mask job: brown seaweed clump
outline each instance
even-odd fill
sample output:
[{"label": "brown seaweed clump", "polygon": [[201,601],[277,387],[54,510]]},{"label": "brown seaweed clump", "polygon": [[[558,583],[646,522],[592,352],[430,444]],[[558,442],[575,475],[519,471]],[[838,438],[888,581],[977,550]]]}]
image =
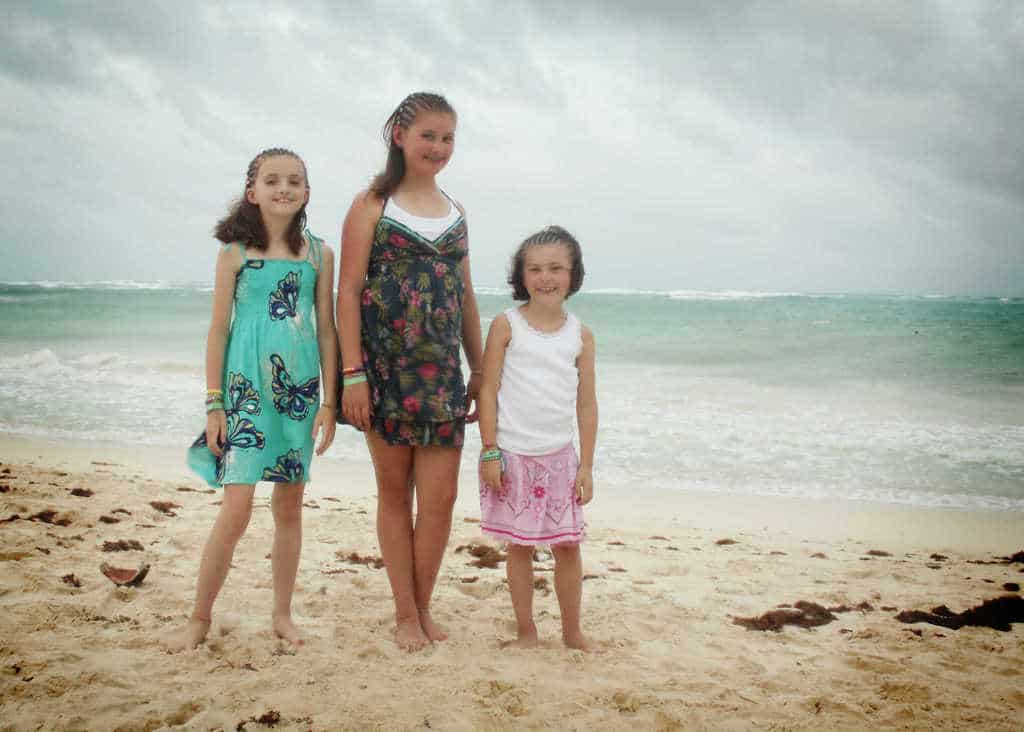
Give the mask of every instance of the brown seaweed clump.
[{"label": "brown seaweed clump", "polygon": [[740,617],[733,618],[734,624],[740,625],[750,630],[769,631],[780,632],[785,625],[793,625],[805,628],[815,627],[827,624],[837,619],[835,615],[823,606],[806,601],[797,601],[792,608],[783,608],[770,611],[758,616],[744,618]]},{"label": "brown seaweed clump", "polygon": [[853,606],[843,604],[826,608],[820,605],[806,601],[798,601],[791,606],[787,604],[781,605],[775,610],[767,612],[760,616],[748,618],[734,618],[734,622],[751,630],[770,630],[779,632],[784,625],[795,625],[806,628],[824,625],[837,619],[835,614],[855,611],[868,612],[874,611],[874,607],[869,602],[863,601]]},{"label": "brown seaweed clump", "polygon": [[375,569],[379,569],[384,566],[384,562],[382,558],[368,555],[361,555],[357,552],[351,552],[347,554],[340,551],[335,553],[338,558],[352,564],[360,564],[366,566],[371,566]]},{"label": "brown seaweed clump", "polygon": [[105,552],[124,551],[143,551],[144,547],[138,540],[130,539],[131,540],[104,541],[101,551]]},{"label": "brown seaweed clump", "polygon": [[458,546],[454,552],[459,553],[465,551],[477,558],[468,564],[481,568],[496,568],[498,564],[506,560],[506,554],[495,548],[486,544],[475,542],[471,542],[470,544]]},{"label": "brown seaweed clump", "polygon": [[1006,595],[985,601],[961,613],[954,613],[947,606],[943,605],[934,608],[929,612],[907,610],[899,613],[895,619],[906,624],[923,622],[956,630],[966,626],[985,627],[1004,632],[1011,631],[1011,623],[1024,622],[1024,598],[1014,595]]}]

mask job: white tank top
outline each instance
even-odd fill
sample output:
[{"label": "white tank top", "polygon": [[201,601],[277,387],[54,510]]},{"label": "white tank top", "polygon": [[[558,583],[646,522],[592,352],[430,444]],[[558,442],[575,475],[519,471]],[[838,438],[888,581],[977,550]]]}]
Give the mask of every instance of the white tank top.
[{"label": "white tank top", "polygon": [[582,349],[581,322],[569,312],[560,330],[549,333],[534,330],[515,307],[505,311],[511,330],[511,337],[506,350],[498,396],[497,442],[500,448],[521,455],[545,455],[562,449],[573,441],[578,378],[576,360]]},{"label": "white tank top", "polygon": [[450,228],[460,217],[461,213],[456,205],[449,199],[449,213],[442,217],[426,217],[418,216],[408,212],[399,206],[393,199],[389,198],[384,207],[382,214],[419,234],[431,243],[435,241]]}]

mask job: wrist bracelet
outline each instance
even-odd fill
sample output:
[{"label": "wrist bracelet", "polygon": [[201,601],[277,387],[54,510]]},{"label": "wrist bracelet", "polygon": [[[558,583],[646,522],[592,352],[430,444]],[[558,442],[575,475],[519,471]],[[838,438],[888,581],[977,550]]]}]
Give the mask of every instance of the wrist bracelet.
[{"label": "wrist bracelet", "polygon": [[365,373],[360,373],[350,376],[343,376],[343,386],[347,387],[366,382],[367,380]]},{"label": "wrist bracelet", "polygon": [[479,458],[480,462],[488,462],[501,460],[501,451],[495,447],[482,450]]},{"label": "wrist bracelet", "polygon": [[333,404],[323,403],[320,406],[321,408],[336,409],[336,405]]},{"label": "wrist bracelet", "polygon": [[219,402],[213,402],[207,403],[206,408],[206,412],[208,413],[219,410],[223,411],[224,407],[223,403],[218,401]]},{"label": "wrist bracelet", "polygon": [[348,368],[342,368],[342,376],[348,375],[352,375],[358,373],[364,372],[364,367],[352,367]]}]

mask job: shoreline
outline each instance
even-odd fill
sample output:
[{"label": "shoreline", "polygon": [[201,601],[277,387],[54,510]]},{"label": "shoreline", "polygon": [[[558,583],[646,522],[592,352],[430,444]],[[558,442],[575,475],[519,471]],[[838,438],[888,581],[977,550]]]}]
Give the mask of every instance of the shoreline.
[{"label": "shoreline", "polygon": [[[691,528],[713,526],[720,530],[755,534],[795,534],[812,541],[887,542],[899,550],[928,545],[938,547],[936,551],[997,552],[1015,542],[1020,543],[1024,512],[878,502],[865,500],[753,495],[682,490],[659,494],[647,492],[631,497],[626,487],[602,484],[598,475],[594,501],[586,509],[588,524],[612,529],[618,516],[663,530],[675,525]],[[126,471],[143,472],[159,480],[202,482],[185,466],[184,449],[81,441],[50,441],[35,437],[0,435],[0,461],[32,463],[69,470],[89,470],[95,461],[120,463]],[[335,494],[374,500],[376,492],[369,454],[363,459],[313,459],[313,479],[307,486],[306,495]],[[455,511],[456,519],[478,517],[477,478],[469,460],[463,459]],[[268,493],[270,484],[260,483],[256,495]]]}]

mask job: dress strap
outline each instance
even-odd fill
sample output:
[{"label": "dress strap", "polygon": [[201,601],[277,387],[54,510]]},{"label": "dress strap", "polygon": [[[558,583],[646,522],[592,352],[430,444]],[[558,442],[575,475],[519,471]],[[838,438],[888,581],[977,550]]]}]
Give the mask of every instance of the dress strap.
[{"label": "dress strap", "polygon": [[228,253],[232,247],[236,247],[240,252],[243,262],[243,266],[248,260],[246,247],[237,242],[222,243],[221,250]]},{"label": "dress strap", "polygon": [[305,234],[309,243],[307,254],[307,258],[318,273],[322,263],[322,248],[323,240],[315,236],[307,229]]}]

